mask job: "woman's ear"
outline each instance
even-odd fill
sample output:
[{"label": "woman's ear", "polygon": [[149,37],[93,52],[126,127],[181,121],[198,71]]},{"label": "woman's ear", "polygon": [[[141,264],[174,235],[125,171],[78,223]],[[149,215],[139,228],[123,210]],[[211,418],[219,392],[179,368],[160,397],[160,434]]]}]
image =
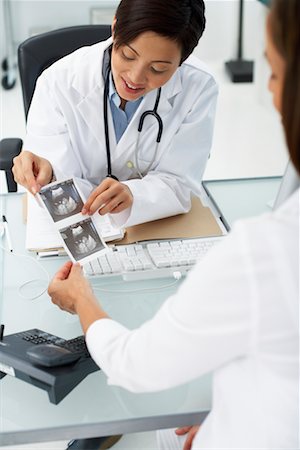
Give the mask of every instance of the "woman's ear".
[{"label": "woman's ear", "polygon": [[114,16],[111,28],[112,30],[112,38],[114,38],[114,34],[115,26],[117,21],[116,16]]}]

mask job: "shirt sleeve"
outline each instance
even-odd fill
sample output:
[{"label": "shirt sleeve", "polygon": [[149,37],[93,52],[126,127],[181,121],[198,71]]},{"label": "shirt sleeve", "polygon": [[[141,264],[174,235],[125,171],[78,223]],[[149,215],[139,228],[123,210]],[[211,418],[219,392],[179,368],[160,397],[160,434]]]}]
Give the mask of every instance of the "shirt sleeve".
[{"label": "shirt sleeve", "polygon": [[92,357],[107,375],[109,384],[118,385],[134,392],[156,391],[172,387],[192,380],[221,366],[232,359],[243,357],[251,351],[254,315],[251,286],[249,286],[247,262],[243,255],[243,240],[238,232],[228,237],[208,254],[202,261],[198,263],[180,287],[177,293],[168,299],[153,318],[134,330],[130,330],[110,319],[98,320],[89,327],[86,338],[88,347]]}]

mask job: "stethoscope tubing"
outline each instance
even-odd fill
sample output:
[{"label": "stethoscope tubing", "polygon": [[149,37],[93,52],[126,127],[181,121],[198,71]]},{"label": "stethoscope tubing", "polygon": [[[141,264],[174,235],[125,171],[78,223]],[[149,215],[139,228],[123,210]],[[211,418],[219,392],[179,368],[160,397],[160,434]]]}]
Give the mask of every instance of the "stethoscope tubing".
[{"label": "stethoscope tubing", "polygon": [[159,104],[161,93],[161,88],[162,87],[158,88],[155,104],[155,105],[152,111],[150,110],[146,111],[142,114],[139,122],[138,131],[141,132],[142,130],[144,121],[147,115],[151,115],[155,117],[155,118],[158,122],[159,130],[158,128],[158,133],[156,141],[158,143],[160,142],[163,130],[163,123],[161,118],[157,111],[158,106]]},{"label": "stethoscope tubing", "polygon": [[105,137],[106,148],[107,164],[107,173],[106,177],[112,178],[116,180],[117,181],[119,181],[117,177],[112,174],[111,160],[110,145],[109,137],[108,120],[108,102],[109,80],[109,75],[110,71],[109,70],[105,81],[104,93],[103,110],[104,119]]},{"label": "stethoscope tubing", "polygon": [[[156,140],[156,147],[152,158],[150,163],[144,171],[144,172],[148,172],[154,161],[157,155],[158,147],[159,143],[160,143],[163,131],[163,122],[160,116],[157,111],[160,99],[161,93],[161,87],[158,87],[157,94],[155,104],[153,110],[148,110],[143,112],[140,118],[138,128],[138,136],[136,145],[135,150],[135,163],[138,174],[142,179],[144,176],[139,166],[138,159],[138,152],[140,136],[141,131],[142,131],[145,118],[150,115],[156,119],[158,123],[158,132]],[[117,177],[112,174],[111,157],[109,136],[108,119],[108,111],[109,89],[109,81],[110,69],[108,69],[105,81],[104,91],[103,112],[104,119],[105,141],[106,146],[107,166],[107,177],[112,178],[119,181]]]}]

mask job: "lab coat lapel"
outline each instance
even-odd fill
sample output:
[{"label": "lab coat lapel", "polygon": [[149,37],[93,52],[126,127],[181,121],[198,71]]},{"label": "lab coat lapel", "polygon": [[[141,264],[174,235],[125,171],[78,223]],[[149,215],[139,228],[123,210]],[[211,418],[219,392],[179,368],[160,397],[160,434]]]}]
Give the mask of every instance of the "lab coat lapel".
[{"label": "lab coat lapel", "polygon": [[[103,87],[98,85],[94,90],[90,92],[88,96],[83,99],[77,106],[79,112],[97,141],[100,147],[105,147],[105,129],[104,125],[103,102]],[[108,106],[108,123],[110,144],[112,153],[114,148],[116,145],[116,140],[114,131],[112,118],[110,109]]]},{"label": "lab coat lapel", "polygon": [[[99,43],[94,46],[94,52],[90,54],[90,59],[77,75],[73,82],[73,88],[78,92],[81,97],[77,105],[77,109],[101,148],[105,149],[105,133],[103,111],[103,104],[104,82],[102,72],[103,52],[112,44],[112,40],[110,37],[108,40]],[[116,145],[115,133],[114,132],[110,108],[108,109],[109,134],[112,151]],[[89,67],[88,71],[85,67]]]},{"label": "lab coat lapel", "polygon": [[103,114],[103,103],[101,99],[103,96],[103,89],[100,88],[99,84],[76,106],[81,115],[83,119],[93,134],[96,139],[99,143],[103,142],[104,131]]},{"label": "lab coat lapel", "polygon": [[[138,127],[141,116],[144,111],[153,110],[155,103],[157,94],[157,90],[155,89],[145,96],[145,97],[139,106],[125,132],[117,145],[115,150],[112,154],[112,161],[116,160],[120,157],[130,153],[136,144],[138,136]],[[163,122],[167,115],[172,112],[172,104],[171,100],[174,95],[181,91],[182,87],[179,72],[177,70],[171,79],[162,89],[161,96],[157,110]],[[148,134],[153,134],[153,142],[155,142],[158,131],[158,123],[156,119],[148,120],[148,115],[145,120],[141,134],[141,140],[147,138]]]}]

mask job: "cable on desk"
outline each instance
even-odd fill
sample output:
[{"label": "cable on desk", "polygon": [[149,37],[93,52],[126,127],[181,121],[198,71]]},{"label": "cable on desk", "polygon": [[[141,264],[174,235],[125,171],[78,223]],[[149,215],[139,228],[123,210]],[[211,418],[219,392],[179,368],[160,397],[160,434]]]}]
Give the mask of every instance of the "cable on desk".
[{"label": "cable on desk", "polygon": [[[37,299],[43,295],[47,291],[50,280],[50,276],[44,267],[38,261],[38,260],[31,256],[18,253],[14,252],[12,253],[7,249],[0,244],[0,248],[10,255],[14,257],[19,257],[26,258],[34,262],[43,270],[46,275],[46,280],[39,278],[28,280],[18,287],[19,295],[23,298],[27,300],[33,300]],[[150,288],[146,288],[122,290],[110,289],[100,288],[93,286],[93,290],[102,292],[113,293],[135,293],[156,291],[168,288],[176,285],[182,276],[180,272],[177,271],[173,273],[174,280],[170,283],[163,285],[155,287]],[[46,281],[47,287],[40,292],[36,295],[32,296],[27,296],[22,293],[22,289],[32,283],[40,281]]]},{"label": "cable on desk", "polygon": [[[48,273],[44,267],[33,257],[28,255],[24,255],[20,253],[12,252],[1,245],[0,244],[0,248],[10,255],[14,257],[19,257],[26,258],[30,260],[35,262],[44,272],[46,275],[46,279],[44,279],[38,278],[29,280],[24,283],[18,287],[18,291],[20,296],[25,299],[28,300],[34,300],[42,296],[47,291],[50,279],[50,277]],[[41,292],[40,291],[37,295],[31,296],[27,296],[22,293],[22,289],[26,286],[30,285],[32,283],[39,282],[41,281],[45,281],[47,285],[45,289],[44,287]]]}]

